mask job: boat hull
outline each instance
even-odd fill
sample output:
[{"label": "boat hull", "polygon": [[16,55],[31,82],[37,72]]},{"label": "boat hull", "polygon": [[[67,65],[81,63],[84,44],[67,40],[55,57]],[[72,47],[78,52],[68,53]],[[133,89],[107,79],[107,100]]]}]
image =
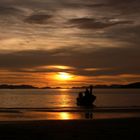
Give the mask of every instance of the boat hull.
[{"label": "boat hull", "polygon": [[77,98],[77,105],[80,106],[93,106],[94,101],[95,103],[96,97],[97,96],[93,96],[93,98]]}]

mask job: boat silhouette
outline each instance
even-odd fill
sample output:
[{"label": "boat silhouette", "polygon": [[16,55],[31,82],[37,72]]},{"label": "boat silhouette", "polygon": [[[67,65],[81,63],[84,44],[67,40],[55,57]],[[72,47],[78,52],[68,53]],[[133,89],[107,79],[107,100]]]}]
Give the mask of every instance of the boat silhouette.
[{"label": "boat silhouette", "polygon": [[96,100],[96,96],[92,94],[92,92],[93,86],[89,86],[90,90],[87,88],[86,89],[84,93],[80,92],[79,95],[76,100],[77,100],[77,105],[80,106],[93,106],[94,101]]},{"label": "boat silhouette", "polygon": [[87,97],[79,98],[78,96],[77,101],[77,105],[80,106],[92,106],[95,100],[96,100],[96,96],[93,95],[93,98],[85,98]]}]

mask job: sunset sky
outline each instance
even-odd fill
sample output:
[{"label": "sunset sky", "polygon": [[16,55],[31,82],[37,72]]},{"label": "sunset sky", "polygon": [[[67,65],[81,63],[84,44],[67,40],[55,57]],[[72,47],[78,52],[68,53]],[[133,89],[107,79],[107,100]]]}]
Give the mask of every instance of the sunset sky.
[{"label": "sunset sky", "polygon": [[38,86],[80,86],[90,84],[123,84],[140,81],[140,4],[140,0],[0,0],[0,84],[28,84]]}]

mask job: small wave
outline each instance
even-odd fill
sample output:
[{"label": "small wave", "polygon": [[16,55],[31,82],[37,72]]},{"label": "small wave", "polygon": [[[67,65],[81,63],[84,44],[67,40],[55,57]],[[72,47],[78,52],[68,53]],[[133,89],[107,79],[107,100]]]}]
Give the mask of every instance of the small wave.
[{"label": "small wave", "polygon": [[88,112],[86,111],[95,112],[140,112],[140,106],[132,107],[133,106],[129,107],[59,107],[43,108],[0,108],[0,113],[16,113],[32,111],[39,112]]}]

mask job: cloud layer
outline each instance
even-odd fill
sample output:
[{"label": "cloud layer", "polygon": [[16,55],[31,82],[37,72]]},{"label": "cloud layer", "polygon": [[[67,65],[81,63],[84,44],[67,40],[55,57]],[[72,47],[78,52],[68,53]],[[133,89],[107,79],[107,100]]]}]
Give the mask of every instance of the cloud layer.
[{"label": "cloud layer", "polygon": [[[58,69],[50,69],[44,68],[44,66],[55,65],[61,65],[73,67],[74,69],[65,70],[79,76],[84,76],[87,78],[93,78],[93,82],[98,82],[93,77],[102,76],[100,82],[109,82],[109,79],[103,78],[103,76],[110,77],[110,81],[113,81],[111,77],[116,77],[116,75],[123,75],[123,80],[125,75],[127,75],[126,82],[139,81],[140,69],[139,65],[140,55],[139,42],[140,32],[140,0],[91,0],[50,0],[26,0],[22,1],[16,0],[0,0],[0,42],[1,40],[0,49],[0,71],[6,71],[5,78],[8,70],[13,76],[15,71],[20,74],[24,73],[44,73],[48,74],[52,72],[58,72]],[[121,81],[116,80],[116,83]]]}]

